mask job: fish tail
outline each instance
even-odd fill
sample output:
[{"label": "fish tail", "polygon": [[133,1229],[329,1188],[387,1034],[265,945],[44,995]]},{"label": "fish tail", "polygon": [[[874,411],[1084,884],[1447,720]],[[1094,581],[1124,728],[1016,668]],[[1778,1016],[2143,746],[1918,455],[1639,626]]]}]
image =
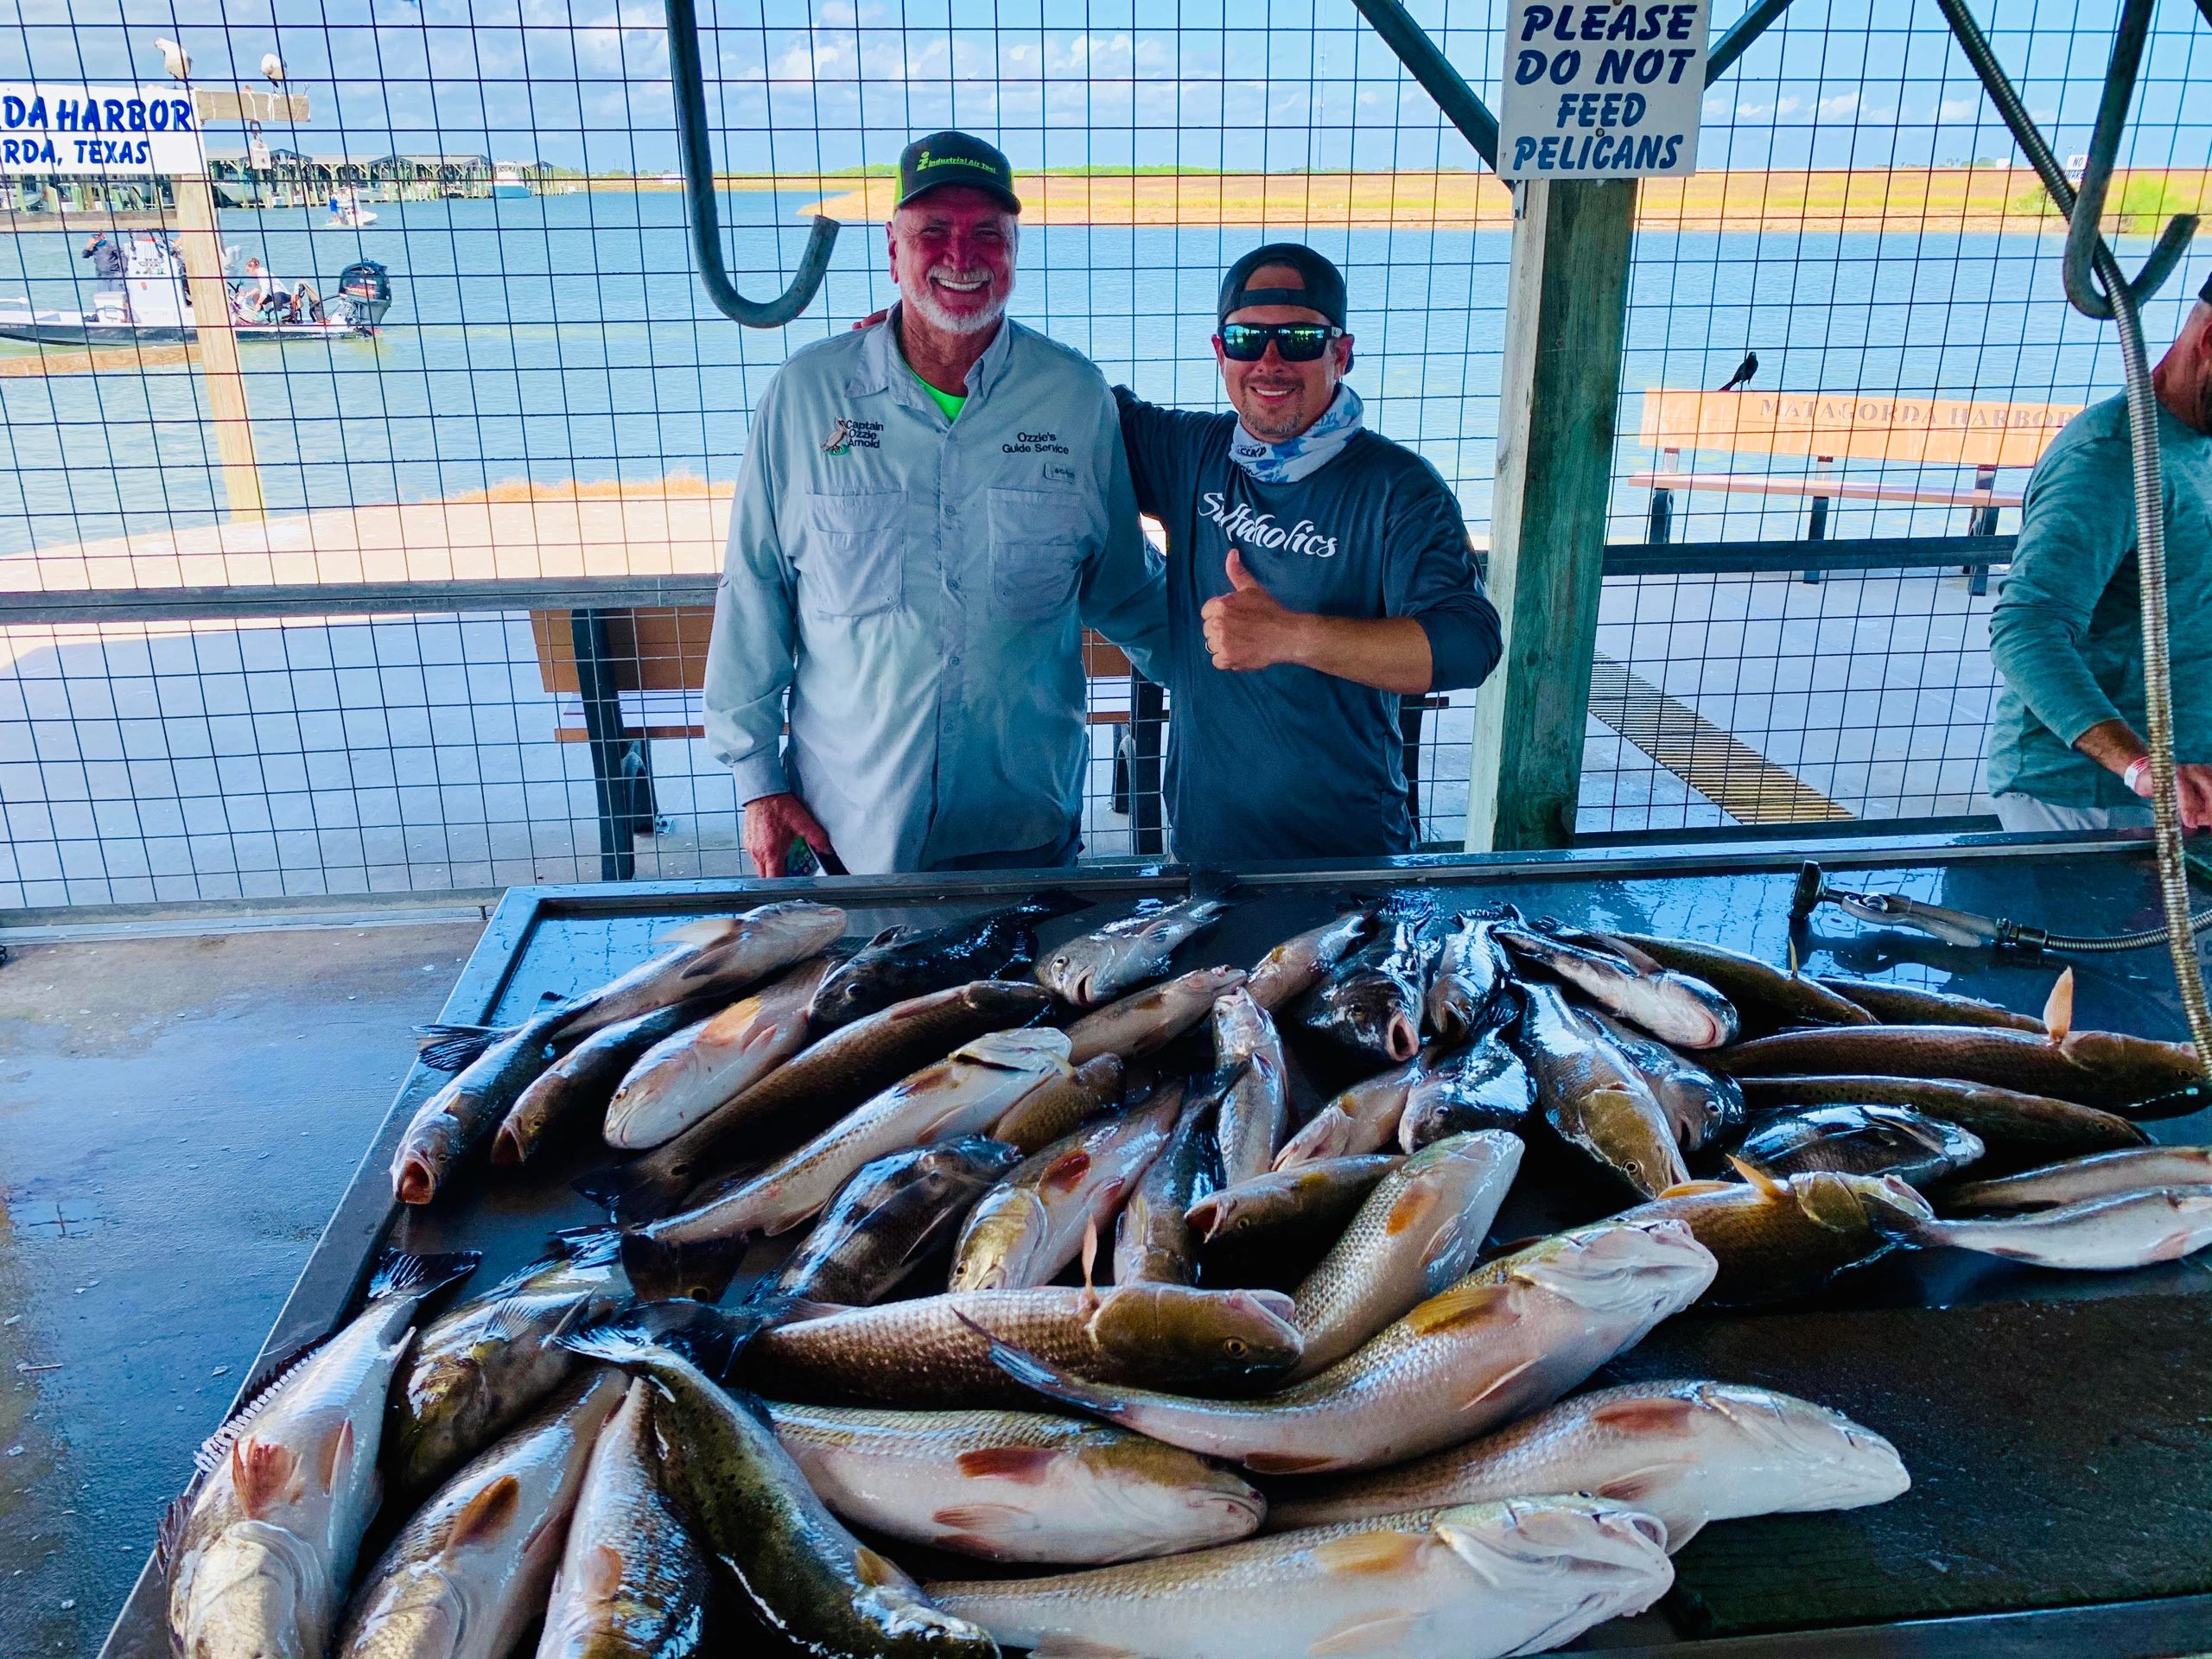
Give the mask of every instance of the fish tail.
[{"label": "fish tail", "polygon": [[716,1382],[725,1381],[751,1339],[774,1321],[766,1310],[748,1306],[726,1312],[698,1301],[677,1299],[631,1309],[614,1319],[556,1338],[561,1346],[627,1370],[646,1366],[658,1353],[674,1353]]},{"label": "fish tail", "polygon": [[606,1207],[620,1221],[635,1223],[655,1219],[679,1207],[694,1184],[689,1169],[657,1163],[651,1156],[624,1164],[605,1166],[586,1172],[571,1182],[574,1191]]},{"label": "fish tail", "polygon": [[1241,887],[1240,879],[1232,873],[1205,867],[1192,867],[1188,876],[1188,893],[1191,899],[1227,902]]},{"label": "fish tail", "polygon": [[1038,920],[1077,913],[1094,907],[1096,901],[1081,896],[1064,888],[1052,888],[1038,893],[1018,907],[1023,914]]},{"label": "fish tail", "polygon": [[689,1297],[710,1301],[719,1300],[733,1277],[747,1243],[747,1235],[682,1243],[656,1236],[649,1227],[623,1232],[620,1249],[623,1269],[640,1300],[657,1302]]},{"label": "fish tail", "polygon": [[424,1039],[418,1050],[417,1058],[431,1069],[448,1073],[461,1072],[489,1049],[515,1033],[520,1027],[498,1027],[455,1023],[432,1023],[416,1027],[416,1033]]},{"label": "fish tail", "polygon": [[472,1273],[481,1262],[480,1252],[463,1251],[444,1254],[413,1254],[396,1249],[387,1251],[378,1262],[369,1282],[367,1300],[373,1302],[404,1294],[426,1295]]}]

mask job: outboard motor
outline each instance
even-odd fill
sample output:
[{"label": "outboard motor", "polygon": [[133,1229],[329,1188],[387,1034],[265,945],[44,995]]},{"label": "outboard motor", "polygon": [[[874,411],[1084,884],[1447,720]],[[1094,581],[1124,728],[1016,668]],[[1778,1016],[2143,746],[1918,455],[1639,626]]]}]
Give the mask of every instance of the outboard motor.
[{"label": "outboard motor", "polygon": [[340,273],[336,299],[343,308],[343,318],[356,332],[365,334],[374,331],[391,303],[391,288],[386,268],[375,261],[361,260],[349,265]]}]

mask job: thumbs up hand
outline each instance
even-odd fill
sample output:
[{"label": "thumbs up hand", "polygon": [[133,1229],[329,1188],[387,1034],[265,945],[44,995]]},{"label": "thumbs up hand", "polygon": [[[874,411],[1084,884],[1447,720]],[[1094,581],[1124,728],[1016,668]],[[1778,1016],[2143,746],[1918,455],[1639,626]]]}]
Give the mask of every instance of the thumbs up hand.
[{"label": "thumbs up hand", "polygon": [[1224,566],[1231,592],[1208,601],[1200,611],[1205,642],[1215,666],[1227,671],[1247,671],[1299,660],[1309,618],[1282,606],[1246,568],[1238,550],[1230,548]]}]

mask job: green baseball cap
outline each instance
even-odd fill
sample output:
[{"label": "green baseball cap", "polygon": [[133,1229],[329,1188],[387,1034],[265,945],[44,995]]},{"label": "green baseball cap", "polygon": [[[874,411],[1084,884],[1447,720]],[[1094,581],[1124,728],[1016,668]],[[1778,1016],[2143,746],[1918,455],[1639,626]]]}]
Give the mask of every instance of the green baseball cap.
[{"label": "green baseball cap", "polygon": [[944,130],[915,140],[902,151],[899,162],[899,194],[896,206],[904,207],[932,188],[955,183],[980,188],[1002,203],[1009,212],[1019,214],[1022,205],[1014,191],[1012,167],[1002,152],[987,142],[956,130]]}]

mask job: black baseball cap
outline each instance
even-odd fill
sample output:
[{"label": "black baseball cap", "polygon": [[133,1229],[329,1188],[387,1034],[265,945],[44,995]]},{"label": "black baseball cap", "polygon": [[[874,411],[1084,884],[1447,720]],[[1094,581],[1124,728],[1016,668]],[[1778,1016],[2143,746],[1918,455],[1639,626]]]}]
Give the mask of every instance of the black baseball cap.
[{"label": "black baseball cap", "polygon": [[[1236,309],[1256,305],[1294,305],[1318,311],[1338,328],[1345,327],[1346,292],[1343,274],[1329,259],[1301,244],[1279,243],[1262,245],[1237,260],[1224,276],[1219,296],[1217,322],[1224,322]],[[1287,266],[1300,273],[1303,285],[1297,288],[1251,288],[1245,284],[1254,271],[1272,265]]]},{"label": "black baseball cap", "polygon": [[905,207],[929,190],[948,184],[962,184],[982,189],[999,200],[1010,212],[1019,215],[1022,205],[1014,191],[1011,165],[1002,152],[985,141],[956,130],[944,130],[917,139],[906,147],[900,156],[899,207]]}]

